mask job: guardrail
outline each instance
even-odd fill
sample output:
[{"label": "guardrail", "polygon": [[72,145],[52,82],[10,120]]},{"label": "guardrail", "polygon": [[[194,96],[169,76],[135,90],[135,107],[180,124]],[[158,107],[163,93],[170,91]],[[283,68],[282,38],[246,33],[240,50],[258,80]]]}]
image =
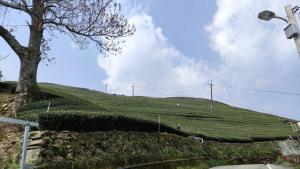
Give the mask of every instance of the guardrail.
[{"label": "guardrail", "polygon": [[8,123],[20,125],[25,127],[23,139],[22,157],[20,164],[20,169],[25,169],[25,165],[27,153],[28,141],[30,129],[30,127],[39,127],[39,123],[38,123],[27,121],[22,120],[18,119],[2,117],[0,117],[0,122],[4,123]]}]

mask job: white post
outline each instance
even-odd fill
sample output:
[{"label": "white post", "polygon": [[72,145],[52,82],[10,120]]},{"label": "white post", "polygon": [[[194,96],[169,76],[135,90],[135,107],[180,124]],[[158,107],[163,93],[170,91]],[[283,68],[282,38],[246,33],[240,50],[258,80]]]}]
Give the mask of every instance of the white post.
[{"label": "white post", "polygon": [[160,116],[158,116],[158,132],[160,132]]},{"label": "white post", "polygon": [[135,87],[136,86],[132,85],[132,96],[135,96]]},{"label": "white post", "polygon": [[[288,19],[289,24],[296,24],[298,26],[296,17],[295,16],[293,10],[292,5],[288,5],[286,6],[285,7],[285,8]],[[295,44],[298,52],[298,56],[300,57],[300,36],[298,35],[294,37]]]},{"label": "white post", "polygon": [[210,90],[210,97],[211,95],[210,100],[211,98],[210,102],[211,100],[211,109],[210,110],[212,113],[213,109],[213,86],[212,79],[210,83],[209,82]]},{"label": "white post", "polygon": [[22,157],[20,167],[20,169],[25,169],[25,165],[27,153],[28,142],[30,127],[29,125],[26,125],[25,128],[23,142]]},{"label": "white post", "polygon": [[51,103],[50,104],[50,100],[48,104],[47,112],[49,112]]}]

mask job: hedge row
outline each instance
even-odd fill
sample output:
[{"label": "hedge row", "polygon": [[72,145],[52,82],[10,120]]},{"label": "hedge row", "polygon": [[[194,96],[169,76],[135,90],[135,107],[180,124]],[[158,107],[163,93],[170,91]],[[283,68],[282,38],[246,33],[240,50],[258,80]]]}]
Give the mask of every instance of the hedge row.
[{"label": "hedge row", "polygon": [[55,98],[57,99],[42,100],[28,103],[18,110],[20,111],[31,110],[47,108],[50,101],[51,107],[51,108],[54,107],[67,105],[71,107],[71,106],[76,105],[80,105],[80,103],[78,103],[62,98]]},{"label": "hedge row", "polygon": [[[58,131],[67,130],[81,132],[106,131],[111,131],[115,130],[120,131],[126,131],[149,132],[158,132],[158,123],[152,121],[132,118],[124,116],[102,115],[93,114],[73,113],[46,113],[39,115],[40,128],[46,130],[51,130]],[[286,137],[282,136],[283,137],[254,137],[247,139],[240,139],[220,138],[208,137],[199,133],[197,136],[202,138],[205,140],[220,142],[233,143],[247,143],[260,142],[273,141],[286,140]],[[162,124],[160,126],[160,132],[164,132],[171,133],[182,136],[187,136],[191,135],[191,134],[180,131],[166,125]]]},{"label": "hedge row", "polygon": [[[54,113],[47,113],[39,115],[39,121],[41,129],[58,131],[66,130],[82,132],[101,131],[110,131],[114,130],[123,131],[151,132],[158,132],[158,125],[156,122],[145,120],[140,119],[136,119],[124,116],[102,115],[89,114],[75,113],[62,113],[58,114]],[[183,136],[189,136],[185,133],[163,124],[160,124],[160,131],[163,132],[171,133]]]},{"label": "hedge row", "polygon": [[1,82],[0,83],[0,92],[11,93],[15,93],[16,88],[16,84]]}]

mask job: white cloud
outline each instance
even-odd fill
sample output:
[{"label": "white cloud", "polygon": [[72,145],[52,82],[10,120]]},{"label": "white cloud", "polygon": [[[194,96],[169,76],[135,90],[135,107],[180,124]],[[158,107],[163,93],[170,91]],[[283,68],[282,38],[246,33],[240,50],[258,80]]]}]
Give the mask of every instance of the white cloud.
[{"label": "white cloud", "polygon": [[[299,78],[300,72],[300,62],[293,41],[285,39],[283,29],[285,24],[275,20],[269,23],[257,20],[257,16],[258,12],[264,9],[276,11],[278,15],[285,16],[284,11],[284,5],[290,2],[297,2],[293,0],[285,1],[275,0],[271,3],[267,0],[217,0],[217,9],[213,21],[206,28],[210,36],[210,45],[220,56],[217,67],[216,65],[200,58],[196,59],[184,55],[172,45],[164,35],[162,29],[154,25],[151,16],[144,12],[140,8],[131,14],[130,22],[136,24],[137,30],[135,35],[127,39],[124,45],[122,54],[118,56],[112,56],[104,58],[100,55],[98,59],[99,66],[107,73],[107,78],[103,83],[111,84],[110,91],[116,93],[123,93],[129,95],[131,90],[129,85],[133,84],[137,85],[138,95],[163,96],[181,96],[208,97],[208,89],[207,82],[212,79],[218,84],[224,83],[236,86],[273,90],[300,91],[300,82]],[[286,116],[300,118],[296,111],[300,109],[299,104],[299,98],[286,96],[274,95],[236,90],[215,86],[214,92],[217,99],[221,101],[248,108],[267,111]],[[172,85],[175,88],[164,88]],[[160,88],[165,89],[151,89],[151,87]],[[187,86],[192,88],[184,88]]]},{"label": "white cloud", "polygon": [[[223,63],[220,67],[219,75],[223,77],[216,78],[225,81],[226,83],[238,86],[246,86],[254,88],[274,90],[299,91],[300,60],[297,54],[295,46],[292,40],[285,39],[283,28],[286,26],[284,22],[277,20],[266,22],[258,20],[257,16],[259,12],[265,9],[276,11],[277,15],[282,16],[286,16],[284,10],[284,6],[289,3],[295,4],[297,1],[291,0],[285,1],[275,0],[271,2],[266,0],[238,0],[218,0],[217,5],[218,9],[211,24],[207,27],[211,40],[211,45],[216,52],[218,52]],[[260,109],[266,109],[273,112],[289,113],[289,116],[296,117],[296,112],[299,108],[297,98],[274,95],[260,95],[252,93],[238,92],[227,91],[228,95],[224,90],[225,93],[221,93],[224,99],[228,99],[239,105],[253,105],[249,107]],[[288,105],[289,109],[283,109],[284,105]]]},{"label": "white cloud", "polygon": [[114,92],[129,94],[129,84],[136,84],[140,95],[164,96],[177,95],[181,94],[190,95],[195,93],[190,92],[190,94],[185,92],[172,89],[166,90],[160,90],[146,89],[142,87],[153,88],[161,88],[173,86],[176,88],[185,86],[202,84],[207,82],[207,77],[202,70],[206,67],[204,63],[196,62],[186,57],[171,44],[169,43],[167,39],[163,34],[161,28],[154,26],[153,22],[151,17],[145,13],[139,13],[130,18],[130,22],[135,24],[137,31],[134,36],[127,39],[125,45],[124,43],[122,54],[118,56],[112,56],[104,58],[100,56],[98,61],[101,68],[105,70],[108,77],[104,82],[115,86],[123,85],[123,90],[118,89],[111,91]]}]

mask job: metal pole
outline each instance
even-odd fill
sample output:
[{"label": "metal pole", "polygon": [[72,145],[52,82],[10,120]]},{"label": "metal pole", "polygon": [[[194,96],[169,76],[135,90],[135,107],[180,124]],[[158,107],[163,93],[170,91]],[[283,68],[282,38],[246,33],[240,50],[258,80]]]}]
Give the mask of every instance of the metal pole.
[{"label": "metal pole", "polygon": [[105,85],[106,89],[106,93],[108,93],[108,84]]},{"label": "metal pole", "polygon": [[22,157],[20,167],[20,169],[25,169],[25,165],[27,153],[28,142],[30,127],[29,125],[26,125],[25,128],[23,142]]},{"label": "metal pole", "polygon": [[[287,15],[289,24],[296,24],[298,26],[297,20],[294,14],[293,10],[292,5],[287,5],[286,7],[285,5],[285,10]],[[300,36],[298,35],[299,36],[295,36],[294,39],[296,47],[298,52],[298,56],[300,57]]]}]

